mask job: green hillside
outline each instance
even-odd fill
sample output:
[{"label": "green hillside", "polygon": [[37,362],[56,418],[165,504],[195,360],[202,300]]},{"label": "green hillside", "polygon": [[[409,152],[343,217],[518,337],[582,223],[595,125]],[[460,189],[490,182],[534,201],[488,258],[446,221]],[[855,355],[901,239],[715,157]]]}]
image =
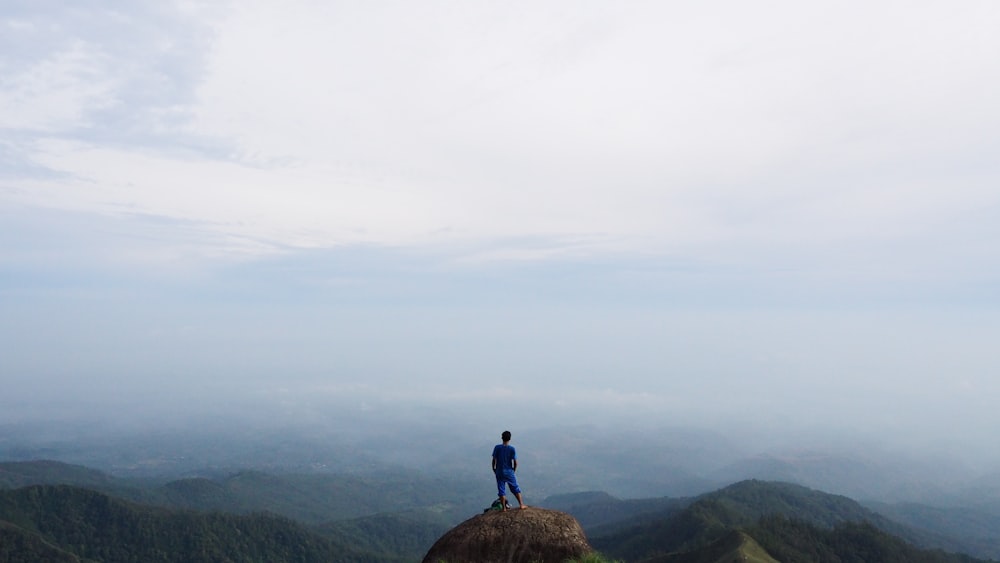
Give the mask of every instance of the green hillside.
[{"label": "green hillside", "polygon": [[780,563],[773,557],[750,536],[744,532],[736,530],[732,531],[704,548],[693,552],[664,555],[647,559],[645,563],[731,563],[735,562],[748,563]]},{"label": "green hillside", "polygon": [[951,551],[964,551],[979,557],[1000,559],[1000,514],[973,506],[934,507],[915,503],[868,503],[868,507],[894,521],[920,531],[921,536],[919,545],[931,545]]},{"label": "green hillside", "polygon": [[32,486],[14,490],[0,491],[0,520],[3,524],[4,546],[16,544],[1,561],[74,561],[73,556],[107,563],[139,561],[152,563],[243,562],[373,562],[387,560],[325,538],[301,525],[286,519],[267,515],[233,515],[217,513],[206,514],[141,507],[92,491],[69,486]]},{"label": "green hillside", "polygon": [[484,508],[492,498],[492,483],[474,483],[428,476],[414,472],[380,472],[364,475],[322,474],[292,475],[271,475],[254,471],[240,472],[221,479],[187,478],[160,484],[118,479],[92,469],[50,461],[0,463],[3,478],[0,489],[29,484],[76,484],[131,503],[174,510],[248,515],[266,513],[295,520],[327,540],[374,554],[382,561],[394,561],[401,557],[418,561],[433,542],[452,526]]},{"label": "green hillside", "polygon": [[983,561],[970,556],[946,553],[941,551],[920,549],[893,535],[879,529],[869,522],[843,522],[829,529],[816,526],[800,520],[792,520],[778,515],[762,519],[748,531],[763,547],[779,561],[800,561],[814,563],[872,562],[889,563],[970,563]]},{"label": "green hillside", "polygon": [[186,508],[222,510],[230,512],[269,511],[307,523],[316,524],[328,521],[363,517],[388,512],[397,512],[431,506],[440,506],[451,515],[453,524],[461,520],[462,516],[478,509],[490,496],[490,484],[428,476],[413,471],[364,475],[324,474],[290,475],[272,475],[256,472],[239,473],[219,482],[220,489],[214,491],[202,483],[202,498],[212,502],[209,506],[198,502],[187,490],[175,495],[177,484],[168,484],[163,490],[166,505]]},{"label": "green hillside", "polygon": [[22,563],[27,561],[53,563],[77,563],[81,561],[79,557],[51,544],[39,535],[28,531],[4,521],[0,521],[0,563]]},{"label": "green hillside", "polygon": [[324,536],[338,543],[371,553],[380,554],[388,558],[399,557],[418,562],[439,537],[453,527],[450,520],[443,517],[431,508],[402,513],[382,514],[355,519],[334,521],[321,525],[316,529]]},{"label": "green hillside", "polygon": [[268,512],[309,524],[314,524],[431,507],[453,525],[488,504],[494,494],[491,482],[429,475],[414,471],[379,471],[362,475],[321,473],[272,475],[256,471],[242,471],[220,479],[187,478],[161,484],[119,479],[89,468],[50,461],[0,463],[0,489],[39,484],[81,486],[140,504],[201,511],[217,511],[238,514]]},{"label": "green hillside", "polygon": [[847,497],[826,493],[790,483],[770,482],[749,479],[699,497],[701,501],[714,501],[738,516],[741,521],[758,519],[767,515],[778,514],[827,527],[843,522],[852,521],[872,520],[889,525],[888,520],[865,508],[855,501]]},{"label": "green hillside", "polygon": [[[366,474],[320,474],[272,475],[250,470],[218,478],[188,478],[162,483],[121,480],[87,468],[53,462],[0,463],[0,563],[7,561],[378,561],[395,563],[419,560],[432,543],[455,524],[481,511],[492,498],[492,484],[426,476],[420,473],[383,471]],[[926,550],[929,544],[945,550],[979,553],[977,544],[955,540],[961,522],[977,524],[969,532],[985,542],[992,523],[987,514],[942,524],[948,512],[897,505],[897,511],[924,525],[919,529],[903,526],[849,499],[791,484],[750,480],[694,498],[619,499],[601,491],[549,496],[540,505],[571,513],[584,525],[592,545],[611,560],[636,562],[705,563],[796,561],[848,562],[903,561],[934,563],[971,562],[974,558]],[[73,483],[69,485],[36,485],[48,482]]]},{"label": "green hillside", "polygon": [[82,466],[63,463],[54,461],[43,460],[27,462],[0,462],[0,488],[18,488],[38,484],[76,484],[82,486],[105,486],[111,482],[112,478],[102,472]]},{"label": "green hillside", "polygon": [[[679,512],[663,511],[660,516],[648,515],[633,520],[633,525],[599,528],[588,533],[595,548],[611,557],[634,561],[674,561],[713,562],[726,553],[734,531],[744,532],[757,541],[766,552],[780,561],[884,561],[880,559],[855,558],[856,553],[878,553],[881,548],[905,546],[918,561],[973,561],[967,557],[947,555],[940,552],[924,552],[889,532],[906,529],[870,511],[848,498],[824,493],[792,484],[745,481],[702,496]],[[847,555],[846,559],[816,559],[797,555],[809,544],[815,544],[821,555],[828,553]],[[684,553],[686,558],[678,559]]]}]

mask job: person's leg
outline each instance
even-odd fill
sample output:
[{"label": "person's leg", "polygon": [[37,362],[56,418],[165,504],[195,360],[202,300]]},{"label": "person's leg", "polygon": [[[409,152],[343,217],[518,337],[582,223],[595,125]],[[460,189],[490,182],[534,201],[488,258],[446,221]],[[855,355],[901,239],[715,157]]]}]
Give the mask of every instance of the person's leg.
[{"label": "person's leg", "polygon": [[503,510],[507,510],[506,504],[505,491],[505,487],[506,483],[502,476],[498,473],[496,477],[497,480],[498,496],[502,509]]},{"label": "person's leg", "polygon": [[524,503],[522,498],[521,491],[517,483],[515,475],[510,476],[509,484],[511,492],[513,492],[519,504],[519,508],[523,509],[527,507]]},{"label": "person's leg", "polygon": [[524,504],[522,497],[520,492],[514,494],[519,504],[519,509],[524,509],[528,507]]}]

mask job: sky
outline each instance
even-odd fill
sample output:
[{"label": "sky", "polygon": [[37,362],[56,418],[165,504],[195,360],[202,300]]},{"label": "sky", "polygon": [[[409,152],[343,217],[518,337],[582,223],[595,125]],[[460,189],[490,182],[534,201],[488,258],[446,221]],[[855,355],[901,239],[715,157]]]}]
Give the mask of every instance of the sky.
[{"label": "sky", "polygon": [[445,2],[193,1],[66,3],[10,0],[0,6],[0,414],[5,421],[255,409],[309,418],[334,403],[363,413],[426,404],[442,411],[498,404],[497,418],[554,415],[568,419],[655,418],[674,423],[767,424],[783,428],[835,428],[919,444],[971,447],[1000,424],[1000,158],[1000,5],[992,0],[851,2]]}]

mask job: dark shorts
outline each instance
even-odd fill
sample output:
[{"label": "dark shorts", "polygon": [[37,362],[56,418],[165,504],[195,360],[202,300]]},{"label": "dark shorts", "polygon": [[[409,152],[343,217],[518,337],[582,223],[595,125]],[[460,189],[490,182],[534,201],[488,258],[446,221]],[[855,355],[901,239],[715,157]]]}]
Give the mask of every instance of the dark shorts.
[{"label": "dark shorts", "polygon": [[520,494],[521,490],[518,485],[514,472],[495,472],[498,491],[498,496],[502,497],[505,496],[505,486],[509,487],[510,491],[515,494]]}]

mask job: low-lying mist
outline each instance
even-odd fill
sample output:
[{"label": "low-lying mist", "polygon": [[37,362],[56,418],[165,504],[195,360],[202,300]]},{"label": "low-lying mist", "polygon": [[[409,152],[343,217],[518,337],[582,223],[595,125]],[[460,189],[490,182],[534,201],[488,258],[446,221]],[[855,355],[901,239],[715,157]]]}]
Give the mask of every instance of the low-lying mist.
[{"label": "low-lying mist", "polygon": [[490,490],[489,453],[504,429],[512,431],[521,462],[521,480],[535,498],[560,493],[601,490],[623,498],[694,495],[746,478],[789,481],[865,500],[945,502],[996,481],[997,469],[990,458],[955,455],[946,447],[930,448],[875,428],[861,434],[845,426],[797,423],[789,417],[722,417],[719,413],[661,412],[655,402],[636,398],[630,403],[609,394],[581,395],[560,405],[537,397],[517,397],[498,390],[425,402],[385,399],[359,390],[334,399],[285,390],[276,396],[234,392],[226,399],[136,404],[127,401],[97,409],[69,409],[14,418],[9,410],[0,430],[0,461],[51,459],[93,467],[119,476],[166,479],[188,476],[217,477],[248,469],[277,473],[412,471],[483,479],[484,495]]}]

